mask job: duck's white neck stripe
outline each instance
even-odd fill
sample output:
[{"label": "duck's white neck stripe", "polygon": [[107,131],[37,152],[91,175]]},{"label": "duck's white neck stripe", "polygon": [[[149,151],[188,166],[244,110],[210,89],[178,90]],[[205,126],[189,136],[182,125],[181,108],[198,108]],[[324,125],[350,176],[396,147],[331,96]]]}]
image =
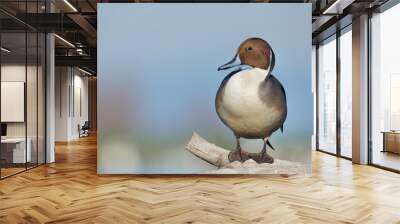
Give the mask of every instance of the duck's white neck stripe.
[{"label": "duck's white neck stripe", "polygon": [[269,66],[267,70],[265,70],[268,76],[270,73],[271,66]]},{"label": "duck's white neck stripe", "polygon": [[243,71],[243,70],[254,69],[258,69],[264,71],[265,71],[266,75],[269,75],[270,74],[270,70],[271,66],[270,68],[269,66],[267,70],[259,68],[254,67],[249,65],[243,65],[239,68]]},{"label": "duck's white neck stripe", "polygon": [[259,70],[266,75],[265,76],[266,78],[269,74],[270,76],[270,68],[267,69],[267,70],[259,68],[252,68],[255,69]]}]

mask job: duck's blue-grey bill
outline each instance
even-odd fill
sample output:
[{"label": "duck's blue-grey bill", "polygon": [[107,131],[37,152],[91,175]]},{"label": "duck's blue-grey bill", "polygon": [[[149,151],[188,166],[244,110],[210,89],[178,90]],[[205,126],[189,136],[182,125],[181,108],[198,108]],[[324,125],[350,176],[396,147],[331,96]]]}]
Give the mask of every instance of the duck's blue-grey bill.
[{"label": "duck's blue-grey bill", "polygon": [[235,54],[234,58],[230,60],[230,61],[225,64],[220,66],[219,68],[218,66],[218,71],[229,69],[235,67],[243,65],[239,62],[238,61],[235,65],[235,61],[236,62],[238,57],[237,56],[239,55]]}]

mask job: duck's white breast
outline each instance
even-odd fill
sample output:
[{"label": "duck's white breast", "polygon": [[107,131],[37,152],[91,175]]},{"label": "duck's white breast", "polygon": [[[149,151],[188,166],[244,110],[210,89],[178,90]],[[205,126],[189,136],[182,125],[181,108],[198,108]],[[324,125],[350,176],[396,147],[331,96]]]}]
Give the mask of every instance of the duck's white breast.
[{"label": "duck's white breast", "polygon": [[252,115],[256,115],[263,111],[265,112],[266,105],[262,101],[259,96],[259,88],[261,84],[265,79],[268,74],[266,70],[255,68],[239,72],[231,77],[226,84],[222,101],[222,106],[233,115],[239,117],[247,117]]},{"label": "duck's white breast", "polygon": [[217,108],[217,111],[219,115],[230,128],[238,135],[242,137],[254,138],[263,136],[271,131],[272,126],[274,126],[277,120],[281,118],[279,113],[276,113],[276,108],[261,100],[259,93],[259,89],[265,80],[268,73],[268,71],[256,68],[242,71],[232,76],[225,85],[221,101]]}]

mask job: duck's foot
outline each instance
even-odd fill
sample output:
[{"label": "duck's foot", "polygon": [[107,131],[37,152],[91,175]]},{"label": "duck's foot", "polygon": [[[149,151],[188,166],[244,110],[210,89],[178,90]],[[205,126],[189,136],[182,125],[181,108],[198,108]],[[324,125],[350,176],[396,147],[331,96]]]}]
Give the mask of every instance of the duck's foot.
[{"label": "duck's foot", "polygon": [[268,163],[272,164],[274,162],[274,158],[269,155],[266,153],[251,153],[250,155],[249,153],[249,158],[254,160],[255,161],[260,164],[261,163]]},{"label": "duck's foot", "polygon": [[239,161],[239,162],[243,162],[249,159],[249,154],[246,152],[242,150],[233,150],[235,151],[231,151],[228,155],[228,158],[230,162]]}]

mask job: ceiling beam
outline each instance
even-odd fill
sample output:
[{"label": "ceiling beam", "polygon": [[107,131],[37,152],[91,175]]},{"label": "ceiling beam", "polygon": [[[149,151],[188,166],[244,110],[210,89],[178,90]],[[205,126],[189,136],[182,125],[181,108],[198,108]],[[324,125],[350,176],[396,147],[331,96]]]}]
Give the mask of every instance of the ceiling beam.
[{"label": "ceiling beam", "polygon": [[87,67],[94,71],[95,71],[97,66],[97,62],[95,57],[87,56],[55,56],[55,65],[58,66],[74,66]]},{"label": "ceiling beam", "polygon": [[336,0],[326,8],[323,12],[323,14],[342,14],[344,10],[345,9],[354,2],[356,1],[354,0]]},{"label": "ceiling beam", "polygon": [[67,16],[83,29],[91,38],[96,38],[97,34],[96,28],[95,28],[90,24],[86,18],[79,14],[72,13],[74,14],[68,14]]}]

